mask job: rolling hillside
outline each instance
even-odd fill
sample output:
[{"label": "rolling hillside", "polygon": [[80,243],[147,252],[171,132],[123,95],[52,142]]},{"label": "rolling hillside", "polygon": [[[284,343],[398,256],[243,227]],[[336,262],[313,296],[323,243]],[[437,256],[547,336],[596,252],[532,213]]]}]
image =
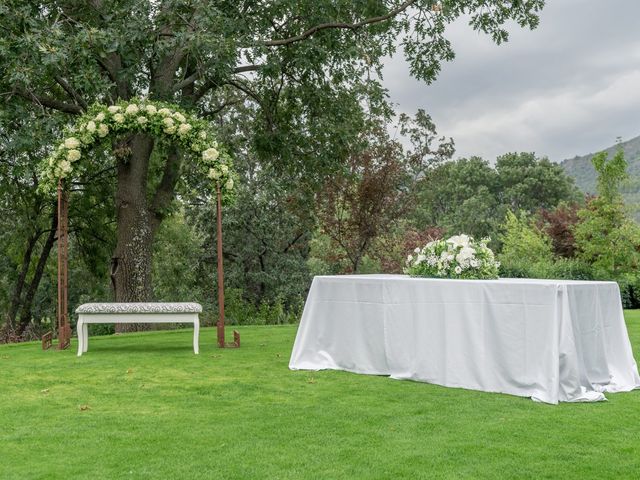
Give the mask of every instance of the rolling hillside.
[{"label": "rolling hillside", "polygon": [[[568,175],[575,179],[576,183],[580,189],[586,193],[595,193],[596,189],[596,171],[591,163],[591,159],[596,152],[582,156],[577,156],[573,158],[562,161],[561,164]],[[620,144],[624,151],[626,159],[629,165],[628,170],[630,177],[628,183],[622,191],[628,203],[636,203],[640,193],[640,136],[639,136]],[[610,156],[614,154],[619,145],[614,145],[605,149]]]}]

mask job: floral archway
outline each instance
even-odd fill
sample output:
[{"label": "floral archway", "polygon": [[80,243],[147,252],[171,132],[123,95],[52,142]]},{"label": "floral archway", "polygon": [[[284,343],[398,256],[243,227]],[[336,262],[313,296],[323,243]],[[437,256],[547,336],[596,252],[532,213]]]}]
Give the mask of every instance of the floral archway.
[{"label": "floral archway", "polygon": [[[234,343],[225,345],[224,328],[224,283],[222,257],[221,199],[223,195],[232,193],[237,177],[233,170],[231,158],[218,144],[209,122],[181,110],[175,105],[142,99],[136,99],[129,101],[122,101],[112,105],[95,104],[64,131],[63,140],[44,162],[41,169],[40,190],[46,193],[53,193],[57,188],[58,200],[58,296],[57,320],[59,348],[65,348],[69,345],[71,334],[68,316],[67,294],[68,278],[68,188],[73,178],[80,176],[87,168],[90,157],[88,151],[105,144],[118,135],[142,133],[150,135],[160,141],[178,146],[183,153],[194,157],[203,175],[210,179],[216,195],[217,227],[218,287],[219,318],[217,324],[219,346],[239,346],[239,335],[234,331]],[[51,344],[51,333],[43,339],[43,347]]]}]

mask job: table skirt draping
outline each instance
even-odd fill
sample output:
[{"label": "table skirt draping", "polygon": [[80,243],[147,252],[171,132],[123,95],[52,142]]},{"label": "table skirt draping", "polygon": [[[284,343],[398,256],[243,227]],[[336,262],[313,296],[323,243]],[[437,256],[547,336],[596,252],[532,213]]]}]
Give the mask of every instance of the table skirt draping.
[{"label": "table skirt draping", "polygon": [[629,391],[640,387],[640,379],[627,332],[617,283],[526,279],[471,280],[424,279],[397,275],[315,276],[307,299],[289,363],[291,369],[311,370],[332,369],[421,381],[446,386],[517,395],[548,403],[605,400],[603,392]]}]

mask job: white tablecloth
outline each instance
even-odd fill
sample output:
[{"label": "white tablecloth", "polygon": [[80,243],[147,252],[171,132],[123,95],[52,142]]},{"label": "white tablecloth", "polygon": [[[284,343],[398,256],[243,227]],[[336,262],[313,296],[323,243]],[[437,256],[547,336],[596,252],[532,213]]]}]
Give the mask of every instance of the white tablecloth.
[{"label": "white tablecloth", "polygon": [[605,399],[603,392],[629,391],[640,386],[640,379],[625,325],[618,286],[615,282],[598,282],[520,279],[507,279],[480,281],[411,278],[402,275],[315,276],[307,299],[290,360],[289,368],[309,370],[334,369],[366,374],[387,375],[397,379],[410,379],[447,386],[518,395],[553,404],[563,401],[596,401]]}]

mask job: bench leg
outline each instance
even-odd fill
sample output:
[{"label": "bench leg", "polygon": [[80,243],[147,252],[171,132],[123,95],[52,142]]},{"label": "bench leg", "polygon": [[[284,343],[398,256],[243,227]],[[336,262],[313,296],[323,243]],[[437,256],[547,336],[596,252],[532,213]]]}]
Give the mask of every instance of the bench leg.
[{"label": "bench leg", "polygon": [[84,347],[84,332],[85,326],[84,322],[80,319],[79,318],[77,325],[78,348],[77,356],[80,357],[85,350]]},{"label": "bench leg", "polygon": [[194,352],[195,354],[199,354],[199,320],[197,316],[194,322],[194,331],[193,344]]},{"label": "bench leg", "polygon": [[88,325],[89,324],[85,323],[83,325],[83,353],[86,352],[87,352],[88,348]]}]

